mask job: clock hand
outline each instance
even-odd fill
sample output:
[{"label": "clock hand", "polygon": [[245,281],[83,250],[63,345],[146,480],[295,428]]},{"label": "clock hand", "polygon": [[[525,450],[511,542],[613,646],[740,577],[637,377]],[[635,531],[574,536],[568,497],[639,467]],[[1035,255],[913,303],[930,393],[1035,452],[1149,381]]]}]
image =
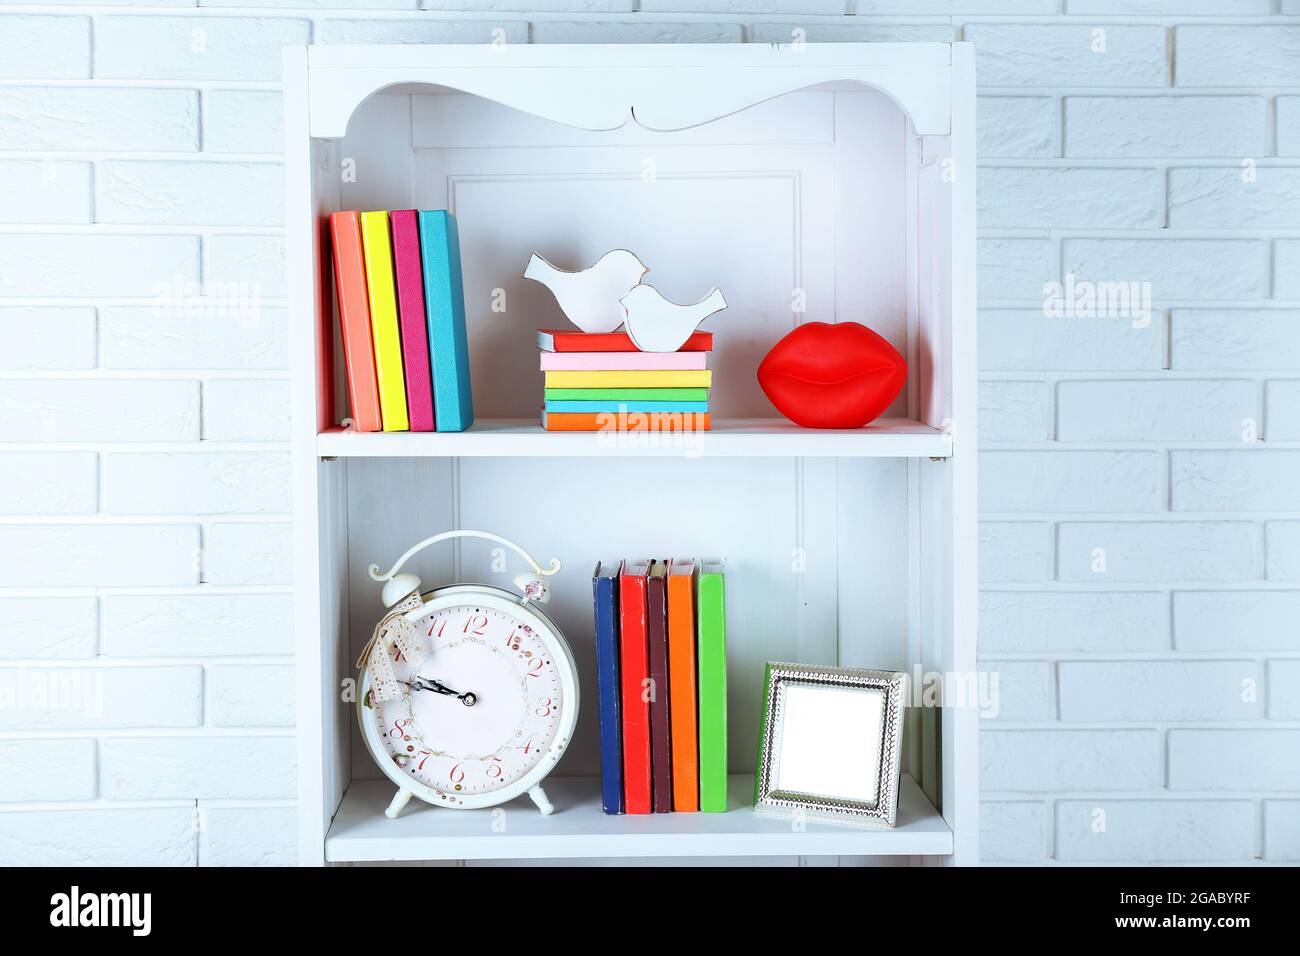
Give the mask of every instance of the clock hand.
[{"label": "clock hand", "polygon": [[453,696],[460,700],[466,706],[473,706],[478,697],[472,692],[459,693],[436,680],[417,676],[413,678],[413,682],[402,682],[412,689],[417,691],[424,690],[431,691],[440,695]]}]

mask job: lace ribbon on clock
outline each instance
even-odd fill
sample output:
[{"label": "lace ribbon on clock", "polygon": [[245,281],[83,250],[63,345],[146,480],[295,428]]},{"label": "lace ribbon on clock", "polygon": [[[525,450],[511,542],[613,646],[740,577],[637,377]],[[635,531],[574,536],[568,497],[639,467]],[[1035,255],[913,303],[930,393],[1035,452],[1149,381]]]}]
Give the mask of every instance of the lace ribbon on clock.
[{"label": "lace ribbon on clock", "polygon": [[392,608],[377,624],[371,637],[363,649],[357,662],[357,669],[368,668],[373,702],[385,702],[402,697],[402,689],[394,674],[389,648],[394,646],[410,664],[420,664],[425,655],[414,624],[405,616],[408,612],[419,608],[424,604],[418,592],[413,592]]}]

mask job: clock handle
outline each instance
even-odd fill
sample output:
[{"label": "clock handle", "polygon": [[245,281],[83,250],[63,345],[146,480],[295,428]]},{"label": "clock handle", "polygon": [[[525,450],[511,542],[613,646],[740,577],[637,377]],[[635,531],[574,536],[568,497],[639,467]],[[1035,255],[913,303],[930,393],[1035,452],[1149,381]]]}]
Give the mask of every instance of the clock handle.
[{"label": "clock handle", "polygon": [[369,574],[372,580],[385,583],[382,596],[385,606],[392,607],[406,595],[419,589],[421,581],[415,574],[398,574],[401,567],[414,555],[428,546],[447,540],[464,537],[478,538],[495,542],[510,548],[522,557],[532,569],[533,575],[521,575],[514,580],[524,593],[525,602],[536,599],[544,602],[549,595],[549,590],[542,578],[556,574],[561,568],[560,560],[553,558],[545,569],[527,552],[514,542],[495,534],[471,530],[457,530],[444,532],[424,539],[407,550],[386,573],[381,573],[378,564],[369,565]]}]

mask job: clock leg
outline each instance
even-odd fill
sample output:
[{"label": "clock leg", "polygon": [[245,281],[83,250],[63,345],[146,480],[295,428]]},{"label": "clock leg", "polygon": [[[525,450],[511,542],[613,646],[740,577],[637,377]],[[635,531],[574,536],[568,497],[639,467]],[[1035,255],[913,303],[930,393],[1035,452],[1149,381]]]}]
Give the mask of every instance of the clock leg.
[{"label": "clock leg", "polygon": [[389,806],[385,811],[385,816],[389,819],[395,819],[400,813],[410,800],[413,795],[411,791],[401,787],[394,796]]},{"label": "clock leg", "polygon": [[548,815],[552,814],[554,809],[553,805],[549,800],[541,786],[538,785],[531,788],[528,792],[529,796],[543,815]]}]

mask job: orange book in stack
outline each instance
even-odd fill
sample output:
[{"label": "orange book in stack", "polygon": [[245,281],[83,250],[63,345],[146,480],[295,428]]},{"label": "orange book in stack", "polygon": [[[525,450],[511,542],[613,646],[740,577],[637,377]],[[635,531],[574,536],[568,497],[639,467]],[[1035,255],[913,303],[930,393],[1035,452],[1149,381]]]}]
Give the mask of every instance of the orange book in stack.
[{"label": "orange book in stack", "polygon": [[596,413],[564,413],[546,412],[543,417],[544,427],[550,431],[597,431],[612,430],[633,432],[644,431],[693,431],[710,429],[710,413],[654,412],[619,412],[607,411]]}]

